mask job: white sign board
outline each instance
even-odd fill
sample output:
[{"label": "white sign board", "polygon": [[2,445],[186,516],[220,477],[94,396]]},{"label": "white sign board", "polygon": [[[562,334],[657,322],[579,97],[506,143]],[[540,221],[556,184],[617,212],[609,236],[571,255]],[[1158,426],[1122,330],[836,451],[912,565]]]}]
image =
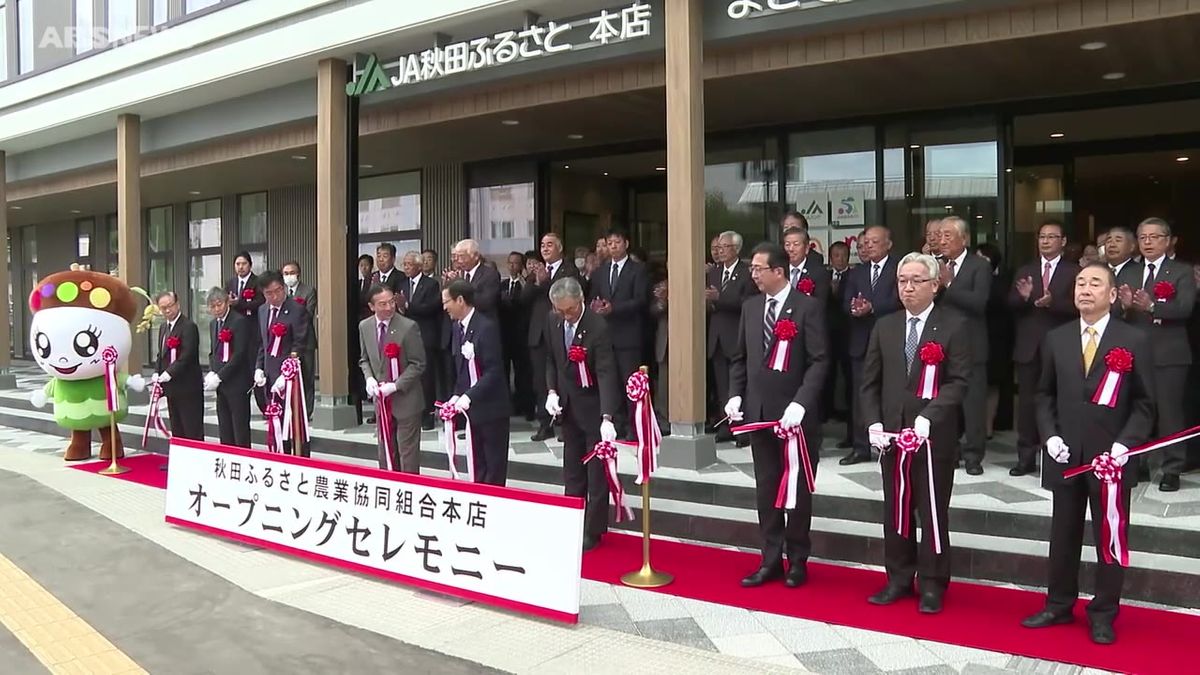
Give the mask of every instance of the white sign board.
[{"label": "white sign board", "polygon": [[167,522],[365,574],[561,621],[574,622],[578,619],[582,555],[583,501],[577,498],[400,473],[187,440],[172,439],[165,512]]},{"label": "white sign board", "polygon": [[863,189],[848,189],[832,191],[829,193],[831,225],[838,228],[859,227],[865,226],[865,194]]},{"label": "white sign board", "polygon": [[805,216],[810,231],[829,227],[829,193],[824,191],[802,193],[798,195],[796,203],[796,210]]}]

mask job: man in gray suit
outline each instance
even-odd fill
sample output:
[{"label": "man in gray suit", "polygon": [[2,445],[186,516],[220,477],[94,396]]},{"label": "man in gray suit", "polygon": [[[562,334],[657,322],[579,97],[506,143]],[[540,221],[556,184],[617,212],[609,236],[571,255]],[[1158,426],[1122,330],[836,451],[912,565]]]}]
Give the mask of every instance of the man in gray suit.
[{"label": "man in gray suit", "polygon": [[315,322],[317,311],[317,290],[300,279],[301,269],[297,261],[289,261],[282,266],[281,270],[288,297],[306,309],[308,318],[307,342],[299,353],[304,381],[306,409],[311,420],[313,412],[315,394],[314,389],[316,337]]},{"label": "man in gray suit", "polygon": [[[419,474],[419,450],[422,415],[425,409],[422,375],[427,366],[422,338],[415,322],[396,313],[395,295],[389,287],[375,283],[369,291],[369,306],[373,314],[359,323],[360,354],[359,366],[364,376],[368,395],[376,400],[381,396],[390,402],[393,422],[391,444],[393,452],[387,453],[384,436],[378,439],[378,458],[380,469]],[[391,343],[399,346],[399,354],[395,358],[399,377],[393,377],[392,361],[386,354]],[[377,410],[377,417],[383,412]]]},{"label": "man in gray suit", "polygon": [[963,403],[964,441],[960,452],[968,475],[981,475],[986,441],[987,379],[988,336],[986,314],[992,276],[990,265],[984,258],[968,253],[969,233],[966,222],[958,216],[950,216],[941,220],[938,226],[939,248],[944,263],[941,267],[939,283],[940,288],[939,305],[957,310],[965,318],[971,338],[972,353],[974,366],[970,372],[966,397]]},{"label": "man in gray suit", "polygon": [[[309,323],[306,307],[287,297],[281,274],[270,270],[260,277],[260,287],[267,302],[258,308],[259,341],[254,382],[260,388],[270,386],[270,394],[283,398],[285,383],[281,375],[282,363],[294,352],[299,354],[307,343]],[[284,451],[291,452],[290,441],[284,441]],[[303,450],[307,455],[308,449],[306,445]]]}]

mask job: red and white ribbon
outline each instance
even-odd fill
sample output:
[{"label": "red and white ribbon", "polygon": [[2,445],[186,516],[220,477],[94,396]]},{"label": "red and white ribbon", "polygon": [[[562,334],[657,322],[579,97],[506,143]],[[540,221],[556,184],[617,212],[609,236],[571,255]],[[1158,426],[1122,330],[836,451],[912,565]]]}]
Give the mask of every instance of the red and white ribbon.
[{"label": "red and white ribbon", "polygon": [[459,453],[455,421],[457,416],[461,414],[465,422],[465,453],[467,460],[467,480],[474,483],[476,478],[473,448],[473,439],[469,417],[466,412],[461,412],[450,402],[435,402],[438,414],[443,423],[443,444],[447,455],[449,471],[453,480],[461,480],[462,478],[455,465],[455,458]]},{"label": "red and white ribbon", "polygon": [[913,429],[909,428],[897,433],[883,432],[883,436],[892,441],[898,452],[893,480],[897,490],[895,496],[896,503],[893,508],[897,511],[895,522],[897,534],[912,539],[914,532],[909,520],[912,496],[912,478],[911,471],[912,457],[924,446],[926,451],[927,491],[929,500],[930,520],[928,524],[931,530],[935,553],[939,555],[943,552],[941,541],[941,526],[938,516],[933,464],[933,452],[929,439],[919,436]]},{"label": "red and white ribbon", "polygon": [[393,462],[393,457],[396,441],[393,435],[393,428],[394,422],[390,397],[377,393],[375,401],[376,409],[377,432],[384,449],[385,461],[385,468],[389,471],[396,471]]},{"label": "red and white ribbon", "polygon": [[222,363],[228,363],[230,359],[231,355],[230,347],[230,343],[226,341],[221,343],[221,359]]},{"label": "red and white ribbon", "polygon": [[398,357],[390,357],[388,367],[389,367],[390,381],[394,382],[398,381],[400,374],[400,366]]},{"label": "red and white ribbon", "polygon": [[108,345],[102,352],[102,359],[105,365],[104,376],[106,403],[107,410],[114,413],[120,409],[120,404],[116,370],[116,366],[118,359],[118,353],[114,347]]},{"label": "red and white ribbon", "polygon": [[579,345],[572,345],[568,350],[568,360],[575,364],[577,371],[579,386],[586,389],[594,386],[595,382],[587,366],[586,358],[587,354],[586,348]]},{"label": "red and white ribbon", "polygon": [[929,401],[938,395],[938,364],[923,364],[921,370],[917,393],[918,397]]},{"label": "red and white ribbon", "polygon": [[282,337],[278,335],[272,335],[272,341],[270,351],[271,356],[278,357],[280,353],[281,345],[282,341]]},{"label": "red and white ribbon", "polygon": [[[288,357],[281,365],[281,374],[284,378],[285,384],[283,411],[283,440],[298,440],[293,438],[293,417],[298,414],[302,421],[302,441],[307,442],[311,438],[306,406],[306,402],[303,381],[301,374],[302,367],[298,357]],[[298,404],[299,410],[295,409]]]},{"label": "red and white ribbon", "polygon": [[1124,375],[1120,372],[1109,367],[1106,371],[1092,399],[1093,404],[1106,406],[1112,408],[1116,406],[1118,395]]},{"label": "red and white ribbon", "polygon": [[815,475],[802,427],[785,429],[776,421],[751,423],[733,427],[730,430],[733,436],[760,430],[773,430],[777,438],[784,441],[783,454],[784,464],[774,508],[787,509],[797,509],[799,486],[799,476],[804,475],[805,485],[810,494],[815,493]]},{"label": "red and white ribbon", "polygon": [[640,485],[651,478],[658,467],[657,455],[662,441],[662,434],[651,402],[649,377],[639,370],[631,374],[627,380],[626,392],[627,398],[635,404],[633,420],[637,439],[638,473],[636,484]]},{"label": "red and white ribbon", "polygon": [[768,359],[768,367],[772,370],[780,372],[787,372],[790,364],[790,340],[776,339],[774,343]]},{"label": "red and white ribbon", "polygon": [[609,487],[610,496],[617,510],[616,519],[617,523],[633,519],[633,510],[626,505],[623,487],[619,479],[618,468],[618,449],[614,443],[601,441],[594,448],[583,460],[585,464],[594,459],[598,459],[604,462],[606,476]]},{"label": "red and white ribbon", "polygon": [[282,433],[280,422],[283,415],[283,408],[278,402],[272,401],[267,406],[265,413],[267,420],[267,448],[268,452],[277,453],[283,453],[282,440]]},{"label": "red and white ribbon", "polygon": [[170,438],[171,436],[167,427],[161,417],[160,408],[163,392],[162,387],[158,382],[153,382],[150,386],[151,395],[148,412],[144,426],[141,442],[141,447],[145,449],[149,438],[150,430],[152,426],[160,432],[164,438]]}]

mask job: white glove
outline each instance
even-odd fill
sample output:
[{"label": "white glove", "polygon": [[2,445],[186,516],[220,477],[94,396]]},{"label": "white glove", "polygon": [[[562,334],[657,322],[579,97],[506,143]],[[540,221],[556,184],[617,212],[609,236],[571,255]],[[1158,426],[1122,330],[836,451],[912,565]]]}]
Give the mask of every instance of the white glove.
[{"label": "white glove", "polygon": [[43,389],[39,388],[31,392],[29,400],[35,408],[41,408],[45,406],[47,402],[47,397]]},{"label": "white glove", "polygon": [[254,383],[256,387],[262,387],[266,386],[267,380],[264,371],[260,369],[256,369],[254,375]]},{"label": "white glove", "polygon": [[562,414],[563,410],[560,404],[560,400],[558,394],[555,392],[548,392],[544,408],[548,414],[553,417],[557,417]]},{"label": "white glove", "polygon": [[1069,447],[1064,442],[1062,438],[1058,436],[1052,436],[1046,442],[1046,452],[1058,463],[1065,463],[1069,461],[1070,455]]},{"label": "white glove", "polygon": [[793,402],[788,405],[779,421],[781,427],[788,430],[801,426],[803,420],[806,412],[804,407],[796,402]]},{"label": "white glove", "polygon": [[930,434],[931,424],[929,420],[923,416],[918,415],[915,419],[913,429],[920,438],[924,439],[928,439]]},{"label": "white glove", "polygon": [[133,374],[128,377],[126,383],[126,387],[136,392],[143,392],[146,387],[146,380],[139,374]]},{"label": "white glove", "polygon": [[883,451],[887,449],[890,445],[889,439],[884,435],[884,431],[882,423],[875,423],[868,426],[869,444]]},{"label": "white glove", "polygon": [[160,377],[158,373],[153,373],[150,379],[151,384],[152,383],[159,383],[159,377]]},{"label": "white glove", "polygon": [[1118,465],[1123,467],[1127,462],[1129,458],[1128,454],[1129,450],[1125,445],[1118,443],[1114,443],[1109,452]]},{"label": "white glove", "polygon": [[213,372],[209,372],[205,377],[204,386],[204,391],[214,391],[219,387],[221,380],[217,374]]},{"label": "white glove", "polygon": [[744,415],[741,410],[742,402],[742,396],[734,396],[729,399],[725,405],[724,411],[730,422],[740,422],[744,419]]},{"label": "white glove", "polygon": [[377,380],[371,376],[366,379],[365,389],[369,398],[376,398],[378,394],[379,385]]},{"label": "white glove", "polygon": [[283,392],[286,386],[286,379],[281,374],[275,381],[272,385],[270,391],[274,394],[279,394]]},{"label": "white glove", "polygon": [[461,347],[461,354],[464,359],[469,360],[473,359],[475,355],[473,343],[469,342],[464,342]]},{"label": "white glove", "polygon": [[397,386],[395,382],[387,382],[379,385],[378,390],[379,395],[387,398],[397,392]]},{"label": "white glove", "polygon": [[453,398],[453,403],[456,410],[460,412],[466,412],[469,410],[471,403],[471,399],[466,394]]},{"label": "white glove", "polygon": [[615,427],[610,420],[602,420],[600,427],[600,432],[601,440],[605,442],[615,442],[617,436]]},{"label": "white glove", "polygon": [[[157,380],[158,384],[166,384],[172,380],[171,376],[168,372],[164,372],[159,374]],[[130,379],[131,381],[133,376],[132,375]]]}]

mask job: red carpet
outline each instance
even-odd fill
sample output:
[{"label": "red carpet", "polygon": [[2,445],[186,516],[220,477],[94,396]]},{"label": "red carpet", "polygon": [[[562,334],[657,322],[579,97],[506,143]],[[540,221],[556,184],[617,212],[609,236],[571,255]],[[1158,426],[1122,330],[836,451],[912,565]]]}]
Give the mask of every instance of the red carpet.
[{"label": "red carpet", "polygon": [[[810,562],[808,584],[797,589],[786,589],[780,581],[754,589],[742,589],[737,582],[759,564],[757,555],[702,546],[655,540],[652,547],[653,567],[675,575],[675,581],[659,591],[676,596],[875,631],[1127,673],[1180,673],[1190,668],[1181,663],[1200,631],[1200,617],[1172,612],[1124,606],[1116,623],[1117,643],[1105,647],[1091,643],[1082,600],[1076,610],[1076,623],[1031,631],[1020,626],[1019,620],[1043,607],[1043,594],[954,581],[946,594],[944,613],[932,616],[919,615],[915,598],[882,608],[867,604],[866,597],[880,589],[885,581],[881,572]],[[620,585],[620,576],[641,566],[641,537],[612,532],[599,547],[583,556],[583,577],[596,581]]]},{"label": "red carpet", "polygon": [[[140,454],[119,460],[120,465],[129,469],[129,472],[116,476],[104,476],[110,478],[116,478],[160,489],[165,489],[167,485],[167,472],[160,469],[168,462],[164,455],[150,454]],[[91,473],[97,473],[111,465],[109,461],[98,461],[67,465],[71,468]]]}]

